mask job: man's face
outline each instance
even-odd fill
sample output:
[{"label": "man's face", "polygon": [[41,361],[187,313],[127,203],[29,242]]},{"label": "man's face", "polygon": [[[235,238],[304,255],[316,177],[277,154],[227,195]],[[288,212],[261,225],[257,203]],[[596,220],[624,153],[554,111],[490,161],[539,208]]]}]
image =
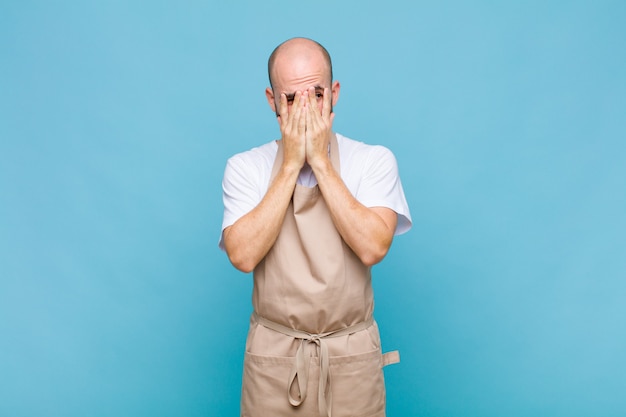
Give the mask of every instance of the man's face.
[{"label": "man's face", "polygon": [[271,108],[278,116],[280,109],[280,95],[285,93],[290,110],[296,92],[314,88],[320,114],[322,112],[324,89],[328,87],[328,93],[333,95],[331,101],[331,110],[338,97],[339,89],[339,83],[335,81],[331,83],[329,68],[321,53],[314,53],[314,54],[291,56],[287,54],[278,56],[274,64],[273,75],[272,79],[273,83],[273,88],[268,88],[266,91],[267,98]]}]

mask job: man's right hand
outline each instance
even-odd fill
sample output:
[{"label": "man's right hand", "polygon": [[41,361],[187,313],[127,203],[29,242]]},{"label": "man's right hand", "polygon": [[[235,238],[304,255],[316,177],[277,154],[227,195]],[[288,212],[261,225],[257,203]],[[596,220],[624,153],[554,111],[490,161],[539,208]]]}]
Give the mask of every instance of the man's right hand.
[{"label": "man's right hand", "polygon": [[306,127],[306,118],[305,109],[307,92],[296,91],[293,103],[290,109],[286,95],[282,92],[280,98],[279,122],[283,144],[284,154],[283,166],[295,170],[299,172],[306,160],[306,141],[305,137]]},{"label": "man's right hand", "polygon": [[261,201],[257,206],[223,231],[224,246],[231,262],[238,269],[244,272],[251,272],[270,250],[280,232],[286,212],[292,197],[299,173],[306,160],[306,107],[307,97],[306,93],[296,92],[291,109],[285,94],[281,94],[278,120],[282,137],[284,156],[282,169],[275,177]]}]

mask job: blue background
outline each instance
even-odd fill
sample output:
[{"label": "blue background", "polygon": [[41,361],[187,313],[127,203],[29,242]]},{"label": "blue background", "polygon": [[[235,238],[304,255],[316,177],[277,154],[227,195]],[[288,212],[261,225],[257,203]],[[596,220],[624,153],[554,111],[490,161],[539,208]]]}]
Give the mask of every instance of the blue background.
[{"label": "blue background", "polygon": [[244,343],[250,309],[251,277],[236,271],[217,247],[221,218],[221,178],[227,157],[277,137],[279,133],[264,96],[267,56],[278,43],[294,35],[316,38],[330,50],[342,89],[335,120],[336,131],[365,142],[385,144],[395,152],[415,225],[410,233],[397,238],[388,257],[375,268],[376,313],[386,349],[400,348],[403,363],[386,368],[389,416],[626,416],[626,4],[620,1],[337,2],[113,1],[1,1],[0,6],[0,417],[164,416],[237,416]]}]

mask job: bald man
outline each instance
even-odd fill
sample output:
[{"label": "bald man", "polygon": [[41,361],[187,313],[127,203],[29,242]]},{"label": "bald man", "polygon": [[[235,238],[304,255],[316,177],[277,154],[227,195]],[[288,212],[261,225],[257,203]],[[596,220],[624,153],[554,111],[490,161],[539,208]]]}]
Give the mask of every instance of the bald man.
[{"label": "bald man", "polygon": [[240,415],[247,417],[260,416],[361,416],[376,417],[385,415],[385,391],[382,367],[400,360],[397,352],[382,354],[378,329],[373,317],[373,293],[371,283],[371,266],[381,261],[389,250],[393,237],[411,229],[411,219],[393,154],[386,147],[367,145],[333,132],[334,107],[339,99],[340,83],[333,79],[331,57],[323,46],[311,39],[293,38],[279,45],[271,54],[268,64],[270,86],[265,91],[268,104],[277,117],[281,138],[228,159],[223,181],[224,215],[220,245],[236,268],[244,272],[253,272],[253,309],[246,346]]}]

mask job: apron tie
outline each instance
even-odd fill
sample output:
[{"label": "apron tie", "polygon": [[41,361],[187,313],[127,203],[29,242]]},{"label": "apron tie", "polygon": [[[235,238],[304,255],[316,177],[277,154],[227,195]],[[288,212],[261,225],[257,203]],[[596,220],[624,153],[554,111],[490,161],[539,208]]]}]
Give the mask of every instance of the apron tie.
[{"label": "apron tie", "polygon": [[[373,324],[373,318],[339,330],[318,334],[314,334],[290,328],[261,317],[255,312],[252,319],[264,327],[301,340],[296,353],[288,381],[287,392],[289,403],[296,408],[306,399],[310,360],[312,356],[307,346],[314,344],[316,349],[319,363],[319,377],[318,400],[320,417],[331,417],[332,400],[331,381],[328,347],[325,338],[345,336],[367,329]],[[296,395],[291,395],[295,387]],[[304,355],[306,350],[309,355]],[[307,361],[304,356],[308,356]]]}]

